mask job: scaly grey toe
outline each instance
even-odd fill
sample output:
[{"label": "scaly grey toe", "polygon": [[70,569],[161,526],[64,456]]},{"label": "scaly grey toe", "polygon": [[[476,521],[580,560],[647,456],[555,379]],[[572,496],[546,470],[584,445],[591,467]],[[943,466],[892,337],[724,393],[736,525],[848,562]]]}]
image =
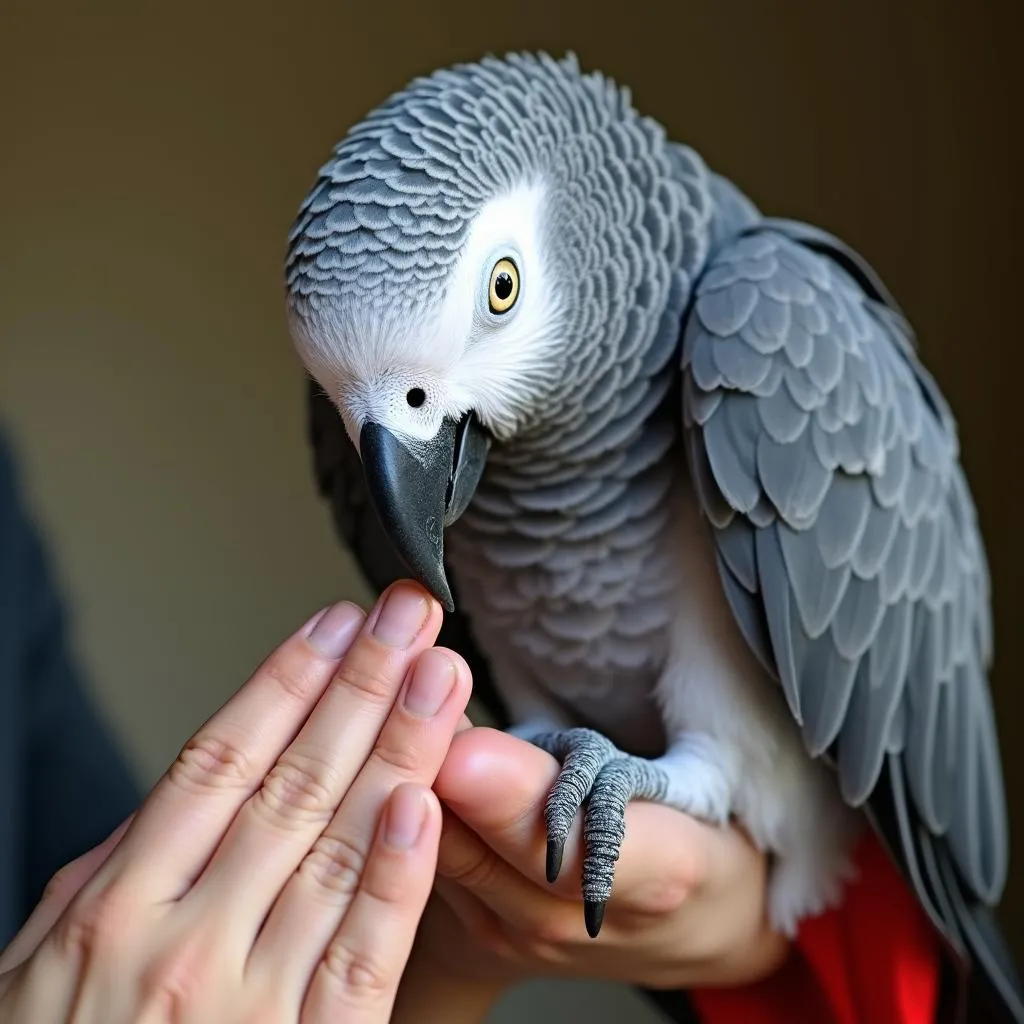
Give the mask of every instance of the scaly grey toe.
[{"label": "scaly grey toe", "polygon": [[560,732],[545,733],[530,741],[562,762],[562,769],[547,798],[545,812],[548,836],[546,867],[546,877],[550,883],[556,880],[561,869],[564,846],[574,819],[590,792],[601,766],[617,756],[617,748],[605,737],[591,729],[578,728]]},{"label": "scaly grey toe", "polygon": [[663,771],[648,761],[626,755],[621,755],[604,764],[598,771],[588,799],[584,820],[584,853],[582,885],[588,934],[595,938],[600,930],[605,906],[611,895],[615,869],[625,832],[625,809],[632,799],[660,800],[667,793],[668,779]]}]

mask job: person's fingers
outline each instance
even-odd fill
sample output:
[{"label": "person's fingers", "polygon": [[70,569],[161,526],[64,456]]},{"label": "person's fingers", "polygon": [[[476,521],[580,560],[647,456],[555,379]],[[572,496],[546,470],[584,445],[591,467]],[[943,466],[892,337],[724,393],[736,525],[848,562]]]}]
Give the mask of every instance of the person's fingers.
[{"label": "person's fingers", "polygon": [[116,875],[139,900],[167,900],[179,897],[200,873],[243,803],[258,789],[277,758],[298,731],[334,675],[338,660],[347,650],[364,620],[363,611],[344,601],[317,615],[273,652],[239,691],[194,735],[146,799],[118,847],[89,885],[107,886]]},{"label": "person's fingers", "polygon": [[430,892],[435,869],[441,814],[437,799],[427,787],[404,783],[395,789],[388,802],[356,894],[342,922],[333,935],[309,985],[301,1020],[310,1024],[329,1024],[342,1019],[348,1024],[371,1024],[388,1019]]},{"label": "person's fingers", "polygon": [[23,962],[33,953],[80,890],[106,860],[122,838],[134,816],[130,816],[100,844],[64,866],[51,879],[37,905],[14,938],[0,954],[0,975],[11,970]]},{"label": "person's fingers", "polygon": [[[560,768],[553,757],[528,742],[493,729],[480,727],[457,734],[434,786],[439,798],[489,845],[494,852],[534,883],[569,899],[581,900],[581,821],[578,815],[566,844],[562,872],[550,888],[545,878],[546,832],[542,807]],[[703,883],[708,868],[706,831],[717,831],[671,808],[636,800],[627,806],[625,837],[616,867],[613,904],[620,910],[657,913],[677,907],[693,887]]]},{"label": "person's fingers", "polygon": [[456,968],[477,976],[489,968],[493,975],[496,961],[510,977],[598,975],[613,980],[631,979],[637,965],[646,959],[638,943],[650,950],[643,972],[657,969],[668,931],[660,928],[663,939],[653,938],[650,918],[640,930],[623,913],[610,914],[596,941],[587,935],[579,900],[565,899],[531,882],[501,858],[450,811],[446,810],[439,851],[435,890],[466,931],[467,963],[461,958]]},{"label": "person's fingers", "polygon": [[[675,983],[684,951],[702,962],[701,971],[708,974],[711,962],[722,979],[755,977],[785,954],[785,942],[769,930],[763,906],[767,859],[738,828],[709,826],[671,808],[636,800],[627,806],[625,838],[616,868],[614,892],[593,956],[600,956],[604,936],[652,935],[652,917],[670,927],[677,955],[665,966]],[[496,855],[542,889],[579,901],[581,828],[578,820],[570,836],[560,879],[549,888],[544,877],[546,838],[542,806],[558,768],[553,758],[529,744],[494,730],[480,728],[457,734],[434,787],[448,811],[460,818]],[[550,945],[570,941],[577,932],[570,919],[564,931],[561,918],[524,899],[511,909],[501,902],[501,890],[509,881],[491,861],[455,863],[448,828],[439,853],[439,870],[462,872],[463,885],[528,935]],[[544,945],[531,948],[547,961]]]},{"label": "person's fingers", "polygon": [[[441,616],[440,605],[419,586],[405,581],[390,587],[339,664],[333,680],[292,743],[283,751],[257,792],[243,806],[186,900],[207,907],[217,906],[217,916],[244,945],[246,956],[263,920],[284,887],[323,832],[372,753],[412,663],[437,637]],[[449,739],[456,720],[453,713],[447,726]],[[454,682],[455,672],[450,662],[448,682]]]},{"label": "person's fingers", "polygon": [[[419,656],[368,760],[344,797],[334,817],[285,886],[260,933],[250,959],[250,968],[273,975],[277,985],[294,985],[299,992],[304,991],[327,942],[338,927],[354,895],[379,824],[382,808],[397,785],[410,782],[430,786],[436,777],[468,699],[471,683],[469,668],[458,654],[434,647]],[[287,953],[287,966],[282,968],[283,954]]]},{"label": "person's fingers", "polygon": [[[563,961],[573,945],[594,945],[586,931],[579,898],[565,898],[546,884],[538,885],[505,860],[449,809],[445,809],[437,862],[438,889],[474,939],[503,956],[527,954],[550,965]],[[618,941],[616,923],[611,919],[596,941],[605,945]]]},{"label": "person's fingers", "polygon": [[785,939],[768,931],[763,908],[763,867],[744,838],[728,830],[704,829],[699,836],[715,866],[698,894],[679,908],[666,907],[656,914],[621,906],[613,900],[600,935],[593,941],[586,933],[579,901],[562,898],[527,879],[505,861],[450,810],[445,807],[435,889],[470,938],[465,962],[460,958],[458,968],[478,975],[497,959],[513,974],[594,975],[662,987],[684,987],[701,978],[723,984],[741,984],[762,977],[781,961],[786,951]]}]

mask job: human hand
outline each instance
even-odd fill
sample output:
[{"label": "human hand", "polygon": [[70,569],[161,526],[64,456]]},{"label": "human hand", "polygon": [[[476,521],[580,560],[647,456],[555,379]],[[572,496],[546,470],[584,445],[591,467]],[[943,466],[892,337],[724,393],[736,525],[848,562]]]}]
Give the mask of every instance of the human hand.
[{"label": "human hand", "polygon": [[442,610],[421,588],[402,582],[389,589],[368,617],[352,604],[335,605],[282,644],[191,740],[134,816],[104,843],[57,875],[36,911],[0,957],[0,1022],[107,1024],[177,1022],[382,1024],[390,1018],[394,995],[433,881],[442,812],[430,788],[469,697],[470,674],[461,657],[434,647]]},{"label": "human hand", "polygon": [[490,728],[470,728],[457,734],[434,786],[445,812],[434,898],[426,911],[416,955],[432,961],[437,970],[504,984],[541,975],[598,977],[661,989],[750,983],[774,970],[786,955],[787,941],[769,928],[765,914],[766,858],[736,829],[711,827],[666,806],[636,801],[627,806],[625,839],[616,868],[615,886],[598,939],[591,939],[585,931],[581,891],[581,830],[579,819],[566,845],[562,873],[550,886],[544,876],[546,837],[542,806],[559,769],[554,758],[527,742]]}]

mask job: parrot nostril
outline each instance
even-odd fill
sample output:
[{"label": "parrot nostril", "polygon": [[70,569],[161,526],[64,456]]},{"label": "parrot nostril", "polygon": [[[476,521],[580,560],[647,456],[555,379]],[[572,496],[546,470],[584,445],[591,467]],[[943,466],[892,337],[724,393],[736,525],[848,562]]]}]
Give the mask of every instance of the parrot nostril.
[{"label": "parrot nostril", "polygon": [[424,390],[417,387],[409,390],[406,397],[408,405],[413,408],[419,408],[424,404],[426,397]]}]

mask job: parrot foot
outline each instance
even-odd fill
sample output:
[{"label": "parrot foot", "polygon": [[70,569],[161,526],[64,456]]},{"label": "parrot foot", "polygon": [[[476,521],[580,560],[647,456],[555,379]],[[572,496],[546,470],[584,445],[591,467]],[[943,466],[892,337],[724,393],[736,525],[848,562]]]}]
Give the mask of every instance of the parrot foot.
[{"label": "parrot foot", "polygon": [[584,807],[583,837],[584,853],[582,880],[585,924],[589,935],[595,939],[601,928],[606,904],[611,894],[615,867],[625,832],[625,809],[632,799],[664,801],[670,787],[670,777],[662,767],[651,761],[623,753],[609,739],[586,727],[531,736],[529,741],[556,757],[562,764],[561,772],[547,798],[545,812],[548,835],[546,873],[549,882],[554,882],[560,873],[565,843],[577,812]]}]

